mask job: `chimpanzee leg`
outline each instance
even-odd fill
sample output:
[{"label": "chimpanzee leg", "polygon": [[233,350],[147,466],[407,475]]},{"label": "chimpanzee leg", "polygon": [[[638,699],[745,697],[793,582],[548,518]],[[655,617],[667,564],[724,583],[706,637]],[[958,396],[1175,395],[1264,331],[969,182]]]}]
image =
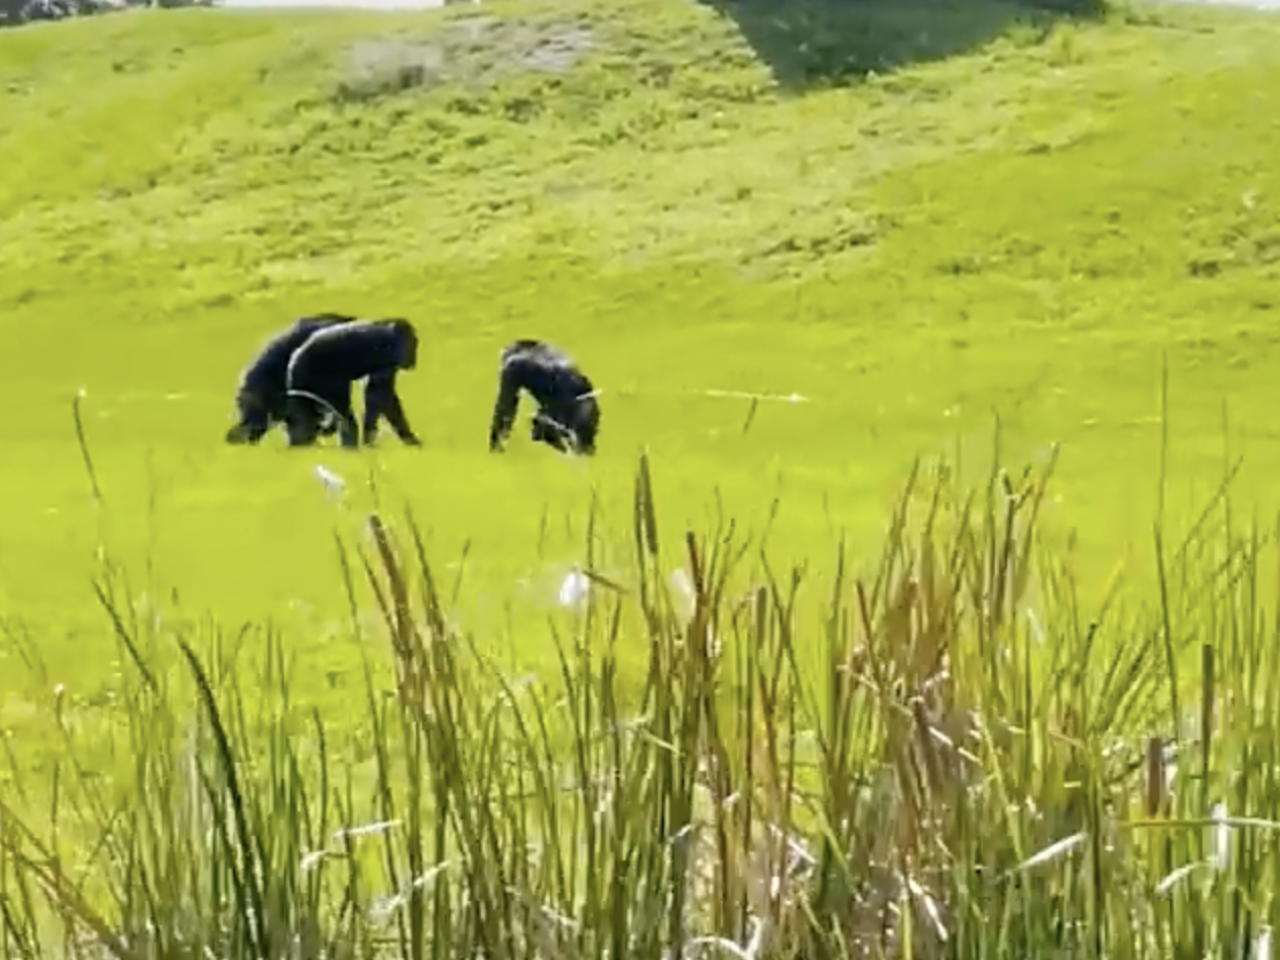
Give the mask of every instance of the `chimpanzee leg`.
[{"label": "chimpanzee leg", "polygon": [[349,382],[321,382],[295,386],[295,392],[290,398],[290,412],[288,420],[289,446],[308,446],[314,444],[318,436],[333,431],[324,429],[323,422],[326,416],[331,415],[338,417],[338,429],[344,446],[356,446],[358,442],[355,420],[351,410],[351,391]]},{"label": "chimpanzee leg", "polygon": [[359,432],[352,408],[351,382],[345,381],[322,385],[323,389],[315,391],[327,403],[330,413],[338,418],[338,433],[343,447],[351,448],[359,446]]},{"label": "chimpanzee leg", "polygon": [[338,431],[342,447],[353,448],[359,446],[359,429],[352,408],[351,385],[349,381],[339,387],[336,383],[324,394],[325,398],[332,405],[333,411],[338,418]]},{"label": "chimpanzee leg", "polygon": [[320,435],[323,411],[310,397],[291,396],[289,400],[289,409],[286,421],[287,442],[290,447],[312,446]]}]

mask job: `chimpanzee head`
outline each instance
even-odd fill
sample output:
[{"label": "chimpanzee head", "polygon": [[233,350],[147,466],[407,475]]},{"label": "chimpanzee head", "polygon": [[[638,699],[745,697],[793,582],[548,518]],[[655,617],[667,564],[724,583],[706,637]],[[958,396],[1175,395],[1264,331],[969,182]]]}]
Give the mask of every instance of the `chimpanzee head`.
[{"label": "chimpanzee head", "polygon": [[538,411],[532,419],[530,439],[536,442],[544,443],[561,452],[591,455],[595,453],[595,439],[598,423],[598,414],[592,414],[591,401],[586,401],[553,413],[542,410]]},{"label": "chimpanzee head", "polygon": [[558,449],[564,449],[563,436],[564,428],[539,412],[532,418],[530,438],[534,443],[546,443]]},{"label": "chimpanzee head", "polygon": [[402,318],[396,318],[386,321],[396,333],[399,346],[400,356],[399,368],[406,370],[412,370],[417,366],[418,338],[415,327],[409,320]]},{"label": "chimpanzee head", "polygon": [[269,428],[271,420],[271,411],[258,393],[250,389],[240,389],[235,400],[239,411],[239,416],[226,433],[225,439],[228,444],[245,444],[255,442],[263,436]]},{"label": "chimpanzee head", "polygon": [[250,429],[245,423],[237,421],[227,431],[224,438],[226,443],[231,444],[245,444],[249,442]]}]

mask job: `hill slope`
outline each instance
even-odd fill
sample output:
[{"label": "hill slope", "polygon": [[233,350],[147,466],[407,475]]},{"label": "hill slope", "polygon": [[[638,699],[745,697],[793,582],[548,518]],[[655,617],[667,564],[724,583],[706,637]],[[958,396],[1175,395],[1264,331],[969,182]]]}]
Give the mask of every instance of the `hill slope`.
[{"label": "hill slope", "polygon": [[[1256,494],[1279,462],[1265,412],[1276,403],[1274,308],[1279,298],[1280,24],[1262,16],[1178,8],[1078,21],[1030,18],[1016,4],[852,4],[833,22],[815,1],[784,25],[675,0],[548,1],[442,14],[137,12],[0,34],[0,289],[3,497],[12,520],[0,536],[0,589],[53,639],[59,623],[98,618],[85,585],[96,529],[67,404],[77,387],[88,387],[91,443],[108,500],[109,533],[126,558],[155,560],[157,594],[178,586],[192,606],[251,617],[305,600],[324,624],[341,617],[327,508],[303,464],[321,458],[355,481],[374,463],[386,489],[413,500],[443,559],[472,544],[470,597],[496,616],[513,584],[547,577],[580,555],[584,507],[594,484],[611,523],[624,530],[632,457],[643,444],[654,451],[673,529],[702,519],[713,485],[745,523],[762,522],[775,495],[784,503],[774,540],[795,554],[826,555],[834,525],[871,535],[914,453],[962,441],[984,454],[998,409],[1014,458],[1066,443],[1060,521],[1079,525],[1089,558],[1109,562],[1126,538],[1147,540],[1154,499],[1160,351],[1171,355],[1177,510],[1202,502],[1222,469],[1221,399],[1231,400],[1234,452],[1248,452]],[[424,363],[403,388],[428,447],[361,460],[221,449],[236,374],[261,338],[296,314],[317,309],[410,314],[424,330]],[[601,456],[575,471],[519,440],[504,459],[483,452],[497,351],[509,338],[548,336],[579,356],[606,394]],[[706,390],[804,394],[809,404],[763,404],[744,433],[748,404]],[[880,63],[879,74],[844,88],[826,83],[832,74]],[[573,507],[577,525],[548,522]]]}]

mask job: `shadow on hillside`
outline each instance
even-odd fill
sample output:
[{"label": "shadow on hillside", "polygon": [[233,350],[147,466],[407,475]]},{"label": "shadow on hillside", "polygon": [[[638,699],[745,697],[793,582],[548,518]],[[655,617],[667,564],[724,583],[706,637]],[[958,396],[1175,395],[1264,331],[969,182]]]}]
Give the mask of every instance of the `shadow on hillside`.
[{"label": "shadow on hillside", "polygon": [[870,70],[881,74],[909,64],[939,59],[971,51],[995,39],[1019,24],[1046,31],[1055,20],[1099,18],[1106,11],[1106,0],[700,0],[734,21],[758,57],[769,66],[781,87],[796,91],[846,84],[864,77]]}]

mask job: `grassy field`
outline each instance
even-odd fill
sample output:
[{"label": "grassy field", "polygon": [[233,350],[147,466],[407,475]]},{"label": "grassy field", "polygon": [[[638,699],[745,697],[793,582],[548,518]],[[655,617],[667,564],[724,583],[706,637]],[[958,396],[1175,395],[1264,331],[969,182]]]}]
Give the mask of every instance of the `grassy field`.
[{"label": "grassy field", "polygon": [[[1245,455],[1239,502],[1274,507],[1276,314],[1280,277],[1279,22],[1235,12],[1151,8],[1071,21],[1006,3],[798,5],[781,18],[665,0],[603,4],[550,2],[435,14],[140,12],[0,33],[0,400],[4,403],[0,593],[8,633],[40,651],[46,671],[23,670],[12,640],[4,653],[2,719],[39,758],[44,729],[31,702],[59,683],[86,714],[110,701],[116,649],[90,583],[100,540],[129,569],[132,596],[145,597],[172,622],[275,620],[301,659],[305,697],[340,705],[359,686],[333,534],[376,500],[394,515],[410,503],[441,570],[460,577],[457,617],[519,668],[547,663],[546,648],[519,642],[554,605],[560,579],[584,557],[589,502],[597,497],[603,545],[628,533],[635,455],[650,451],[667,536],[724,515],[768,538],[774,556],[809,559],[812,590],[824,591],[841,530],[859,558],[876,555],[886,512],[917,454],[959,451],[967,476],[988,469],[995,412],[1008,460],[1036,460],[1063,443],[1057,493],[1044,521],[1060,542],[1074,529],[1087,583],[1099,589],[1129,552],[1146,558],[1157,507],[1161,367],[1167,355],[1171,438],[1167,514],[1183,522],[1208,499],[1232,457]],[[222,447],[237,373],[261,340],[297,315],[323,309],[412,316],[424,336],[423,362],[402,388],[425,449],[358,453]],[[506,457],[488,456],[484,443],[499,348],[518,336],[545,336],[572,351],[604,391],[601,454],[591,463],[565,462],[517,437]],[[85,431],[104,501],[96,508],[70,406],[83,387]],[[330,504],[311,470],[322,462],[349,481],[345,504]],[[801,394],[806,402],[749,402],[707,391]]]},{"label": "grassy field", "polygon": [[[10,806],[59,789],[73,737],[87,765],[112,764],[148,801],[128,835],[184,904],[211,902],[198,873],[165,875],[174,864],[235,857],[194,828],[142,843],[137,823],[174,813],[150,792],[184,761],[169,741],[196,689],[160,696],[127,664],[92,585],[106,583],[177,665],[174,636],[231,638],[252,623],[242,666],[212,685],[227,715],[239,691],[269,711],[315,704],[344,752],[382,769],[401,805],[486,804],[488,706],[436,661],[428,672],[468,722],[448,725],[424,709],[403,723],[426,730],[435,797],[412,771],[423,755],[374,758],[361,646],[391,667],[368,584],[356,596],[366,637],[354,636],[337,542],[356,543],[369,507],[397,523],[408,505],[422,530],[450,619],[508,672],[560,670],[546,624],[566,572],[588,557],[602,574],[633,584],[636,457],[648,451],[663,553],[650,577],[682,564],[681,536],[733,521],[785,581],[789,562],[809,564],[795,612],[760,621],[736,650],[761,650],[738,678],[776,669],[817,688],[818,747],[827,765],[808,781],[833,828],[861,781],[885,772],[872,735],[895,722],[840,686],[834,625],[856,615],[828,609],[843,534],[853,572],[873,568],[913,459],[944,453],[970,487],[990,470],[997,415],[1002,464],[1045,463],[1055,443],[1063,450],[1038,524],[1064,567],[1033,583],[1010,572],[1013,666],[982,646],[1003,633],[1001,533],[935,533],[941,558],[990,557],[947,574],[995,607],[933,595],[928,564],[906,565],[863,610],[872,653],[915,690],[949,635],[957,701],[993,723],[983,759],[1006,779],[979,799],[964,785],[935,803],[955,862],[1013,865],[1063,837],[1099,836],[1103,807],[1138,803],[1101,770],[1116,762],[1106,737],[1151,732],[1156,715],[1227,710],[1227,732],[1202,741],[1203,778],[1173,801],[1180,816],[1205,817],[1216,795],[1259,818],[1280,807],[1271,739],[1280,698],[1264,681],[1278,649],[1254,607],[1258,546],[1200,560],[1225,572],[1202,596],[1177,577],[1163,623],[1107,619],[1098,646],[1084,627],[1114,572],[1152,588],[1152,528],[1162,515],[1171,541],[1185,531],[1239,456],[1233,510],[1274,512],[1276,309],[1280,302],[1280,20],[1232,11],[1143,6],[1069,18],[1007,2],[741,3],[721,9],[674,0],[552,1],[412,14],[147,11],[0,32],[0,450],[0,724],[13,763],[0,777],[0,907],[12,907]],[[221,445],[237,374],[261,340],[296,316],[319,309],[412,316],[424,337],[421,364],[401,388],[424,449],[287,451],[278,436],[256,451]],[[955,877],[948,922],[985,913],[1009,951],[1084,918],[1099,937],[1127,937],[1134,904],[1196,847],[1109,844],[1048,889]],[[579,358],[605,395],[600,455],[583,463],[532,448],[521,427],[505,457],[487,454],[485,436],[500,347],[524,335],[551,338]],[[732,777],[756,787],[749,721],[704,735],[688,724],[717,680],[642,609],[631,608],[616,652],[620,680],[583,670],[581,715],[618,732],[615,698],[635,694],[645,674],[665,692],[651,708],[688,751],[745,760]],[[689,814],[694,774],[623,735],[583,762],[574,817],[594,817],[594,779],[647,769],[614,825],[616,888],[643,899],[672,880],[623,853]],[[278,812],[306,791],[288,758],[316,748],[290,720],[257,719],[279,749],[232,741],[271,786],[253,798],[273,895],[303,911],[291,865],[326,828]],[[1198,957],[1270,912],[1277,851],[1244,840],[1234,901],[1199,879],[1156,925]],[[555,899],[599,936],[622,936],[615,918],[564,878]],[[894,834],[878,865],[910,850],[931,889],[947,888],[948,861]],[[299,669],[287,698],[262,666],[268,622]],[[721,704],[775,732],[786,724],[737,685]],[[494,900],[468,918],[470,936],[489,937],[513,916]],[[1163,675],[1184,648],[1189,657],[1219,656],[1217,672]],[[269,956],[240,908],[234,956]],[[346,479],[345,496],[331,501],[312,470],[322,463]],[[751,552],[714,608],[762,574]],[[1134,850],[1116,900],[1097,877]],[[518,830],[497,841],[517,872],[528,868]],[[531,759],[518,737],[492,749],[510,769]],[[131,719],[121,753],[104,761],[108,725]],[[495,895],[481,871],[447,896]],[[747,895],[721,876],[717,911]],[[90,466],[78,441],[72,403],[78,391]],[[413,843],[387,858],[421,872]],[[555,743],[584,742],[559,714]],[[918,610],[918,635],[889,605]],[[1078,575],[1082,610],[1060,591]],[[1009,796],[1049,814],[1015,816]],[[824,880],[811,905],[840,899]],[[792,403],[722,394],[800,395]],[[996,719],[1028,737],[1009,746]],[[7,913],[2,945],[22,941]],[[1088,761],[1060,746],[1080,735]],[[889,837],[872,815],[857,828]],[[1048,657],[1027,638],[1046,630]]]}]

